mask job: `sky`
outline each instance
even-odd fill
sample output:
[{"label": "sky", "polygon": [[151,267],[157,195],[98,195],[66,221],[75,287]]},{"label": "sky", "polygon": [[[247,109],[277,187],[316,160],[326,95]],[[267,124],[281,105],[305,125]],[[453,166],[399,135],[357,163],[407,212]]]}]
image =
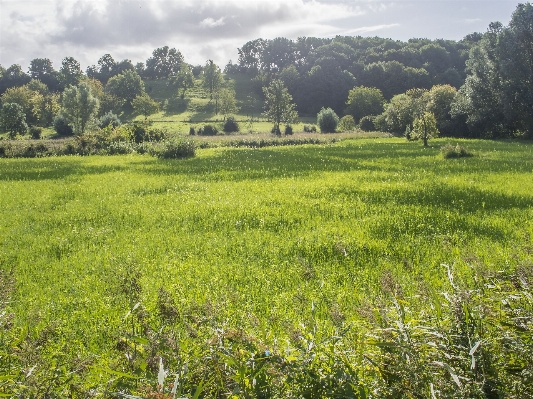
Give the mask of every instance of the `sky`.
[{"label": "sky", "polygon": [[83,70],[96,63],[100,57],[108,53],[117,61],[128,59],[134,63],[145,62],[155,48],[166,46],[180,50],[189,64],[204,64],[209,58],[222,67],[230,60],[237,64],[238,56],[237,49],[248,41],[259,38],[270,39],[281,36],[295,40],[299,37],[333,37],[337,35],[376,36],[405,41],[411,38],[447,39],[459,40],[471,32],[485,32],[490,22],[498,21],[506,25],[519,2],[507,0],[494,1],[488,0],[421,0],[417,1],[403,0],[389,1],[367,0],[95,0],[0,0],[0,64],[6,68],[17,63],[27,72],[31,60],[37,58],[49,58],[57,71],[61,66],[61,59],[71,56],[80,62]]}]

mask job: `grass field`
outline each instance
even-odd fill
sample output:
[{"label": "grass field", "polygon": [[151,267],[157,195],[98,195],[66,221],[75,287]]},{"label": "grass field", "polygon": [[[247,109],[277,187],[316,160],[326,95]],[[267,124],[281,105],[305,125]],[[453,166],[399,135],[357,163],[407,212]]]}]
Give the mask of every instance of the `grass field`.
[{"label": "grass field", "polygon": [[[458,141],[476,154],[470,158],[444,160],[438,150],[447,140],[433,140],[429,149],[397,138],[347,140],[329,145],[252,149],[218,148],[198,150],[194,159],[164,160],[138,155],[103,157],[58,157],[34,159],[0,159],[0,209],[1,215],[0,296],[0,397],[16,392],[25,397],[86,397],[103,397],[103,392],[128,392],[155,398],[172,397],[169,390],[155,397],[160,356],[170,371],[164,386],[169,386],[178,374],[184,397],[267,397],[256,394],[282,377],[274,373],[260,390],[259,371],[248,371],[250,353],[261,351],[290,359],[291,349],[303,356],[329,337],[345,337],[342,348],[357,377],[353,394],[338,397],[380,397],[375,382],[387,380],[377,366],[363,359],[379,352],[379,346],[363,347],[359,344],[385,325],[380,312],[398,301],[406,313],[431,319],[445,308],[443,293],[451,290],[446,264],[450,267],[458,287],[473,287],[481,277],[532,269],[533,260],[533,144],[525,142]],[[216,359],[236,374],[227,382],[208,363]],[[329,363],[314,377],[318,381],[338,364]],[[450,389],[455,388],[453,375],[444,370],[439,378],[448,380]],[[332,390],[327,393],[303,397],[333,397]],[[420,394],[430,398],[429,382]],[[321,356],[306,358],[311,366]],[[308,384],[294,380],[289,387]],[[228,352],[212,352],[222,345]],[[331,386],[342,385],[332,378]],[[184,364],[191,370],[185,377]]]}]

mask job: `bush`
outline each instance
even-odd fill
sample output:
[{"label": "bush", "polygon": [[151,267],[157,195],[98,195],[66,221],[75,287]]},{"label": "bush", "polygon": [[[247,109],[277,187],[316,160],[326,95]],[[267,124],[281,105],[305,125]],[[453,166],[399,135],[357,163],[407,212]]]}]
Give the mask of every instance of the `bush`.
[{"label": "bush", "polygon": [[106,127],[110,125],[113,127],[117,127],[121,125],[122,124],[120,120],[117,115],[109,111],[109,112],[105,114],[100,118],[99,123],[99,127],[102,128]]},{"label": "bush", "polygon": [[441,152],[443,156],[446,159],[453,158],[470,157],[474,155],[464,147],[458,144],[454,146],[450,144],[446,144],[445,146],[441,147]]},{"label": "bush", "polygon": [[281,132],[279,128],[274,127],[271,129],[271,133],[277,135],[277,136],[281,136]]},{"label": "bush", "polygon": [[293,133],[293,129],[291,125],[286,125],[285,128],[285,132],[284,130],[285,135],[292,135]]},{"label": "bush", "polygon": [[225,122],[223,127],[223,131],[226,133],[238,132],[239,131],[239,127],[238,123],[235,119],[234,117],[228,117]]},{"label": "bush", "polygon": [[63,136],[71,136],[73,135],[73,131],[71,127],[69,126],[67,122],[62,116],[59,115],[54,118],[53,126],[54,124],[54,129],[58,135]]},{"label": "bush", "polygon": [[41,128],[43,127],[31,126],[29,130],[29,131],[31,138],[36,140],[41,139],[43,129]]},{"label": "bush", "polygon": [[359,128],[363,131],[367,132],[371,131],[375,131],[376,129],[374,122],[374,117],[370,116],[365,116],[360,120],[359,124]]},{"label": "bush", "polygon": [[346,115],[340,119],[338,127],[339,131],[345,132],[346,131],[353,131],[355,128],[355,121],[352,115]]},{"label": "bush", "polygon": [[316,126],[314,125],[304,125],[303,130],[304,132],[311,133],[315,133],[316,131]]},{"label": "bush", "polygon": [[165,159],[170,159],[183,158],[194,157],[196,148],[194,142],[190,141],[166,141],[168,142],[161,143],[157,146],[154,145],[149,151],[150,155]]},{"label": "bush", "polygon": [[194,126],[190,126],[189,133],[189,135],[196,135],[196,132]]},{"label": "bush", "polygon": [[318,113],[317,118],[317,123],[320,127],[321,133],[332,133],[336,131],[339,122],[339,118],[333,109],[329,108],[322,108],[320,112]]},{"label": "bush", "polygon": [[211,125],[206,125],[199,128],[197,134],[203,136],[213,136],[218,134],[218,130],[215,126]]}]

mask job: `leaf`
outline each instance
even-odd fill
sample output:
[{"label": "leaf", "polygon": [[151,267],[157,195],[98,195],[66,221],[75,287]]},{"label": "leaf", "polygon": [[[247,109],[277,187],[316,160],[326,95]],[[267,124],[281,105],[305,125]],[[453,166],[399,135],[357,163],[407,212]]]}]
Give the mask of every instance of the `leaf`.
[{"label": "leaf", "polygon": [[482,341],[478,341],[471,349],[469,353],[469,354],[472,358],[471,368],[472,370],[475,369],[475,363],[476,365],[474,354],[478,347],[480,346],[481,342]]},{"label": "leaf", "polygon": [[450,374],[453,380],[459,388],[462,388],[462,385],[460,381],[458,376],[457,376],[452,368],[446,363],[442,362],[434,361],[433,363],[445,368]]}]

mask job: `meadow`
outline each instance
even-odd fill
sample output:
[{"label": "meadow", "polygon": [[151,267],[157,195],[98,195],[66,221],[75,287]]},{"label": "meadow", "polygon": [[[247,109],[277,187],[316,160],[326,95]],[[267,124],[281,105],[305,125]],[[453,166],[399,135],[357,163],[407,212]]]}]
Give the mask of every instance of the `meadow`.
[{"label": "meadow", "polygon": [[[165,398],[192,397],[390,397],[491,397],[489,393],[504,389],[507,397],[532,398],[533,365],[531,358],[533,259],[533,146],[530,142],[456,140],[474,153],[473,158],[443,159],[439,149],[447,139],[433,139],[429,148],[397,138],[349,139],[330,144],[259,148],[198,148],[195,158],[167,160],[141,155],[0,159],[0,236],[0,397],[124,397]],[[523,324],[521,331],[508,327],[517,316]],[[503,300],[520,315],[507,313]]]}]

